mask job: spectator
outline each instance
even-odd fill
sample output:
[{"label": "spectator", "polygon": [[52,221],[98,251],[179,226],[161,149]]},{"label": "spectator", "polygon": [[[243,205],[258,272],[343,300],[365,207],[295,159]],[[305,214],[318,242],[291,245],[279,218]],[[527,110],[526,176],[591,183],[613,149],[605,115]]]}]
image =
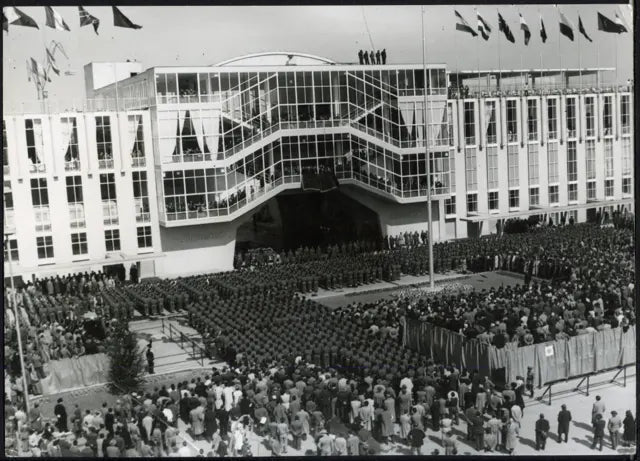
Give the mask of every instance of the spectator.
[{"label": "spectator", "polygon": [[564,442],[568,444],[568,439],[570,423],[572,419],[571,411],[568,411],[566,405],[562,403],[561,410],[558,414],[558,443],[562,443],[564,434]]},{"label": "spectator", "polygon": [[602,447],[604,438],[604,432],[606,424],[601,413],[596,413],[593,425],[593,431],[594,437],[591,449],[595,449],[598,444],[599,446],[599,451],[602,451]]},{"label": "spectator", "polygon": [[624,431],[623,436],[623,446],[628,447],[635,444],[636,438],[636,423],[632,413],[630,410],[627,410],[623,422]]},{"label": "spectator", "polygon": [[540,418],[536,421],[535,425],[535,429],[536,451],[545,450],[546,442],[550,428],[549,421],[545,419],[544,414],[540,414]]},{"label": "spectator", "polygon": [[616,411],[612,411],[609,419],[607,423],[607,428],[609,432],[611,440],[613,450],[616,450],[619,444],[620,436],[620,431],[622,428],[622,419],[618,415]]}]

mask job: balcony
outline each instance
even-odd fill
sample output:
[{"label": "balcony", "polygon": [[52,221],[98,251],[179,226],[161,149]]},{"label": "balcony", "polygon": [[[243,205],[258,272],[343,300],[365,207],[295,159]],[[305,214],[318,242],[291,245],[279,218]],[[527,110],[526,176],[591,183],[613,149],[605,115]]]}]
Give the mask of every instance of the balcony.
[{"label": "balcony", "polygon": [[113,169],[114,167],[114,162],[113,158],[110,158],[106,159],[102,159],[98,161],[98,167],[100,170],[109,169]]},{"label": "balcony", "polygon": [[3,175],[9,175],[10,171],[10,168],[8,164],[4,164],[3,167]]},{"label": "balcony", "polygon": [[42,163],[31,163],[29,166],[29,172],[32,173],[45,173],[46,171],[46,165]]},{"label": "balcony", "polygon": [[70,227],[73,229],[84,228],[86,225],[84,209],[83,203],[70,203],[69,205]]},{"label": "balcony", "polygon": [[15,213],[13,209],[12,208],[10,209],[5,209],[4,214],[4,227],[9,230],[14,230],[15,228]]},{"label": "balcony", "polygon": [[491,134],[493,135],[487,135],[487,144],[497,144],[497,135],[495,134]]},{"label": "balcony", "polygon": [[631,127],[628,125],[623,125],[621,129],[623,135],[626,135],[631,133]]},{"label": "balcony", "polygon": [[536,132],[529,132],[528,135],[528,140],[531,141],[537,141],[538,139],[538,133]]},{"label": "balcony", "polygon": [[35,218],[35,228],[36,232],[51,231],[51,219],[49,205],[43,206],[35,206],[33,207]]},{"label": "balcony", "polygon": [[150,214],[149,212],[137,212],[136,215],[136,222],[139,223],[151,222]]},{"label": "balcony", "polygon": [[102,200],[103,220],[104,225],[117,225],[119,222],[118,214],[117,205],[116,201],[108,200]]},{"label": "balcony", "polygon": [[567,130],[568,136],[568,138],[576,138],[577,136],[577,130],[575,129],[569,129]]},{"label": "balcony", "polygon": [[146,158],[144,157],[132,157],[132,167],[134,168],[145,167],[146,165]]},{"label": "balcony", "polygon": [[65,161],[64,164],[65,171],[79,171],[80,169],[80,161],[78,160],[73,160],[69,161]]}]

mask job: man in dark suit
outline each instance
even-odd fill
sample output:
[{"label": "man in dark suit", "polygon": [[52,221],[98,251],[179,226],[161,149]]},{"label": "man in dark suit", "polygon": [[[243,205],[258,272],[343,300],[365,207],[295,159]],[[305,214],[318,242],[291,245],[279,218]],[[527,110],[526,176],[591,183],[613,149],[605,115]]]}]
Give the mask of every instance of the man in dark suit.
[{"label": "man in dark suit", "polygon": [[572,419],[571,412],[567,410],[566,406],[564,403],[561,407],[561,410],[558,415],[558,443],[562,443],[562,434],[566,435],[564,440],[566,444],[568,441],[568,436],[570,423]]},{"label": "man in dark suit", "polygon": [[64,399],[59,398],[55,407],[54,408],[54,413],[57,418],[56,426],[59,432],[68,432],[67,419],[67,414],[66,409],[62,403]]},{"label": "man in dark suit", "polygon": [[359,64],[362,65],[364,64],[363,49],[359,50],[358,55],[359,60]]},{"label": "man in dark suit", "polygon": [[381,64],[381,54],[380,50],[377,50],[376,53],[376,64]]},{"label": "man in dark suit", "polygon": [[369,64],[369,56],[367,52],[365,50],[363,53],[364,64],[367,65]]},{"label": "man in dark suit", "polygon": [[540,418],[535,422],[535,428],[536,450],[545,450],[546,442],[550,428],[549,421],[545,419],[544,414],[540,414]]},{"label": "man in dark suit", "polygon": [[386,49],[383,49],[381,53],[382,63],[383,65],[386,64],[386,58],[387,56]]},{"label": "man in dark suit", "polygon": [[369,59],[371,64],[374,65],[376,63],[375,60],[375,54],[373,50],[372,49],[369,53]]},{"label": "man in dark suit", "polygon": [[599,451],[602,451],[603,439],[604,439],[606,423],[601,414],[595,414],[595,420],[593,424],[593,430],[594,436],[593,443],[590,449],[595,449],[597,444],[599,447]]}]

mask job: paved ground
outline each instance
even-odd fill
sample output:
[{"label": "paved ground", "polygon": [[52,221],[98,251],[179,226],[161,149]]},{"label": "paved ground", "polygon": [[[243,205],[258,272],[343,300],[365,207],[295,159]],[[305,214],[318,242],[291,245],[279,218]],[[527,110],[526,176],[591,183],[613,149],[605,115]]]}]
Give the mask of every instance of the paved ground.
[{"label": "paved ground", "polygon": [[[308,296],[313,300],[332,308],[360,302],[365,303],[391,297],[412,286],[424,288],[428,287],[429,277],[425,276],[416,277],[410,276],[404,276],[400,281],[392,283],[388,282],[382,282],[352,289],[330,292],[323,290],[319,290],[318,296]],[[516,275],[500,272],[487,272],[476,274],[467,275],[453,274],[445,275],[437,274],[434,281],[436,288],[442,284],[455,283],[472,286],[478,290],[486,289],[503,285],[514,285],[522,283],[522,279]]]}]

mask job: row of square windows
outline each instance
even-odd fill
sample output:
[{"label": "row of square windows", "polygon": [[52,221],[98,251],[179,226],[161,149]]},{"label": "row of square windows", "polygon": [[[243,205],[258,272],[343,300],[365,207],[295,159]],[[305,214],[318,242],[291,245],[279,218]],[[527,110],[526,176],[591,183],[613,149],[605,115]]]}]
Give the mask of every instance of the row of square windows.
[{"label": "row of square windows", "polygon": [[[39,260],[45,260],[54,258],[53,236],[38,236],[36,239],[36,247]],[[76,256],[88,255],[88,247],[87,234],[83,232],[71,234],[71,242],[72,254]],[[121,247],[119,229],[104,230],[104,239],[106,251],[111,252],[120,251]],[[152,248],[152,235],[150,226],[137,227],[137,244],[139,249],[143,249]],[[4,257],[7,262],[10,256],[12,262],[19,262],[19,256],[18,243],[16,239],[9,239],[9,248],[5,248]]]},{"label": "row of square windows", "polygon": [[[469,192],[466,196],[467,213],[478,213],[478,192]],[[497,211],[499,208],[499,194],[496,190],[487,192],[488,211]],[[510,209],[516,209],[520,207],[520,190],[508,190],[509,194],[508,201]],[[559,185],[550,185],[548,189],[549,204],[559,204]],[[529,190],[529,206],[539,206],[540,194],[539,187],[531,187]],[[454,215],[456,212],[456,198],[453,196],[445,200],[445,210],[447,215]],[[578,202],[578,191],[577,184],[567,184],[568,198],[569,202]],[[613,198],[614,194],[614,179],[607,179],[604,183],[605,198]],[[587,181],[587,200],[596,200],[596,185],[595,181]],[[622,178],[622,193],[629,196],[632,192],[632,178]]]}]

